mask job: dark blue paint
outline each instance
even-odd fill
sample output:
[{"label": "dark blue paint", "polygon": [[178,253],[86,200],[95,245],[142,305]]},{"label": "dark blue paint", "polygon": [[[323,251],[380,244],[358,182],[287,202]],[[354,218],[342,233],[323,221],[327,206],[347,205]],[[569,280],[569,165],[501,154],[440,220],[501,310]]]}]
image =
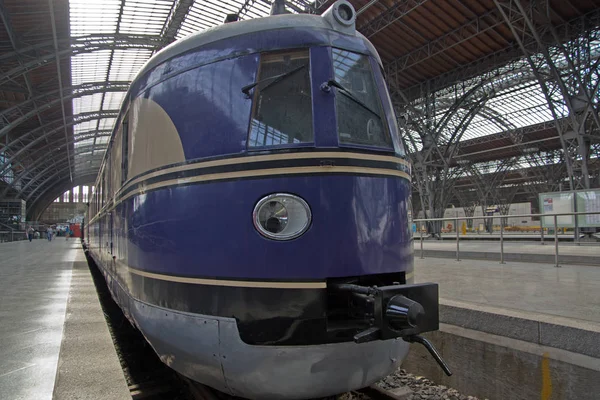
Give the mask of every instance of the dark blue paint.
[{"label": "dark blue paint", "polygon": [[[397,178],[358,176],[308,176],[297,177],[221,182],[157,190],[126,201],[128,234],[128,262],[131,267],[168,274],[216,277],[268,279],[318,279],[402,271],[412,266],[412,244],[407,219],[407,199],[411,185],[406,179]],[[257,233],[252,224],[252,211],[257,201],[265,195],[278,191],[295,193],[301,196],[310,204],[314,221],[308,231],[298,239],[287,242],[270,241]]]},{"label": "dark blue paint", "polygon": [[287,29],[267,30],[225,39],[205,45],[201,47],[176,56],[157,66],[143,76],[137,78],[132,87],[131,92],[134,97],[147,88],[173,75],[204,65],[225,59],[267,51],[305,47],[332,46],[365,54],[372,54],[371,49],[365,40],[341,34],[336,31],[293,27]]},{"label": "dark blue paint", "polygon": [[246,145],[252,101],[241,92],[242,87],[255,81],[258,67],[258,54],[222,61],[194,69],[171,78],[151,88],[147,93],[147,97],[158,103],[170,116],[177,129],[181,139],[186,159],[192,159],[217,155],[241,153],[246,150]]}]

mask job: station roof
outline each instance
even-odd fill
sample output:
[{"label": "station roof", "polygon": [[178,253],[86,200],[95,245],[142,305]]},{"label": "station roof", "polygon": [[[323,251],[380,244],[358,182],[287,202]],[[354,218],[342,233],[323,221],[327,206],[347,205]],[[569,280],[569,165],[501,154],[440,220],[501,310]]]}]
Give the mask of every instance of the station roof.
[{"label": "station roof", "polygon": [[[77,182],[91,182],[96,174],[121,101],[134,74],[151,55],[178,38],[222,23],[226,14],[237,13],[241,20],[269,15],[270,3],[263,0],[3,0],[0,5],[3,28],[0,34],[0,197],[20,197],[28,200],[28,208],[42,209],[62,192]],[[470,79],[518,61],[522,55],[510,29],[494,0],[350,0],[358,13],[356,27],[376,45],[383,60],[394,101],[412,101],[419,108],[419,100],[425,91],[439,91],[440,114],[456,100],[457,93],[442,91],[461,81],[468,91]],[[476,115],[464,136],[458,156],[468,157],[471,162],[486,162],[524,150],[522,146],[515,146],[506,131],[519,129],[527,130],[527,137],[538,141],[537,149],[554,148],[560,145],[549,111],[534,77],[515,76],[510,68],[496,76],[514,80],[490,98],[484,110]],[[549,20],[554,27],[567,27],[570,38],[580,34],[573,26],[600,27],[597,2],[593,0],[548,0]],[[334,0],[287,0],[290,12],[322,13]],[[421,137],[409,127],[406,131],[416,139],[413,151],[420,151]],[[585,24],[569,25],[572,21],[585,19]],[[499,152],[491,152],[496,147],[504,148]]]}]

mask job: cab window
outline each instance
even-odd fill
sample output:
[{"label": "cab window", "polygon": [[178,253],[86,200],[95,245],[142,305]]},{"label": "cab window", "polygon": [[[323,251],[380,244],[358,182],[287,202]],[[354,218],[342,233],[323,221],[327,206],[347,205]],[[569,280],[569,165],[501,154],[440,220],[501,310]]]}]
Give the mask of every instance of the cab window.
[{"label": "cab window", "polygon": [[361,145],[389,148],[394,148],[385,121],[378,92],[368,56],[344,50],[333,48],[332,53],[335,78],[336,98],[336,109],[339,140],[340,144]]},{"label": "cab window", "polygon": [[305,49],[291,52],[262,54],[257,81],[251,85],[242,89],[246,93],[254,89],[252,115],[249,132],[248,147],[261,147],[314,142],[312,123],[312,101],[310,79],[310,72],[309,51]]}]

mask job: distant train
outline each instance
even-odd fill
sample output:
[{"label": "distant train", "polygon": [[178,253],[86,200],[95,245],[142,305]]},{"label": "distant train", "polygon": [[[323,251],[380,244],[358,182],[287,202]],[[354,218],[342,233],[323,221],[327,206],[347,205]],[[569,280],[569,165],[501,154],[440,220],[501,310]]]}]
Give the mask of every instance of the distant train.
[{"label": "distant train", "polygon": [[329,396],[370,385],[390,373],[404,360],[411,341],[423,342],[445,368],[432,346],[417,334],[438,329],[438,289],[436,284],[413,284],[413,247],[409,221],[410,167],[401,144],[395,118],[378,55],[371,43],[355,30],[356,12],[346,0],[337,1],[321,16],[288,14],[224,24],[178,41],[151,58],[134,79],[121,108],[90,204],[85,233],[87,249],[103,273],[113,296],[125,314],[144,335],[163,362],[185,376],[227,394],[254,399],[303,399]]}]

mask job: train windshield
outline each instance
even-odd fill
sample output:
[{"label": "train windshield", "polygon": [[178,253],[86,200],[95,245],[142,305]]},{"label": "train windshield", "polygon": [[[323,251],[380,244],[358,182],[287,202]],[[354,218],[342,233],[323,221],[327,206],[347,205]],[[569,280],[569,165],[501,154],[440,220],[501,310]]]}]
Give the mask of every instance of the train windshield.
[{"label": "train windshield", "polygon": [[337,89],[336,103],[339,139],[341,144],[362,145],[389,148],[393,148],[392,141],[386,125],[376,84],[368,57],[363,55],[344,50],[332,49],[335,78],[333,84]]},{"label": "train windshield", "polygon": [[257,82],[241,89],[246,92],[255,87],[251,124],[249,135],[249,147],[258,147],[305,143],[310,143],[314,142],[312,124],[312,102],[310,78],[309,55],[308,49],[290,52],[266,54],[261,55],[260,69]]}]

